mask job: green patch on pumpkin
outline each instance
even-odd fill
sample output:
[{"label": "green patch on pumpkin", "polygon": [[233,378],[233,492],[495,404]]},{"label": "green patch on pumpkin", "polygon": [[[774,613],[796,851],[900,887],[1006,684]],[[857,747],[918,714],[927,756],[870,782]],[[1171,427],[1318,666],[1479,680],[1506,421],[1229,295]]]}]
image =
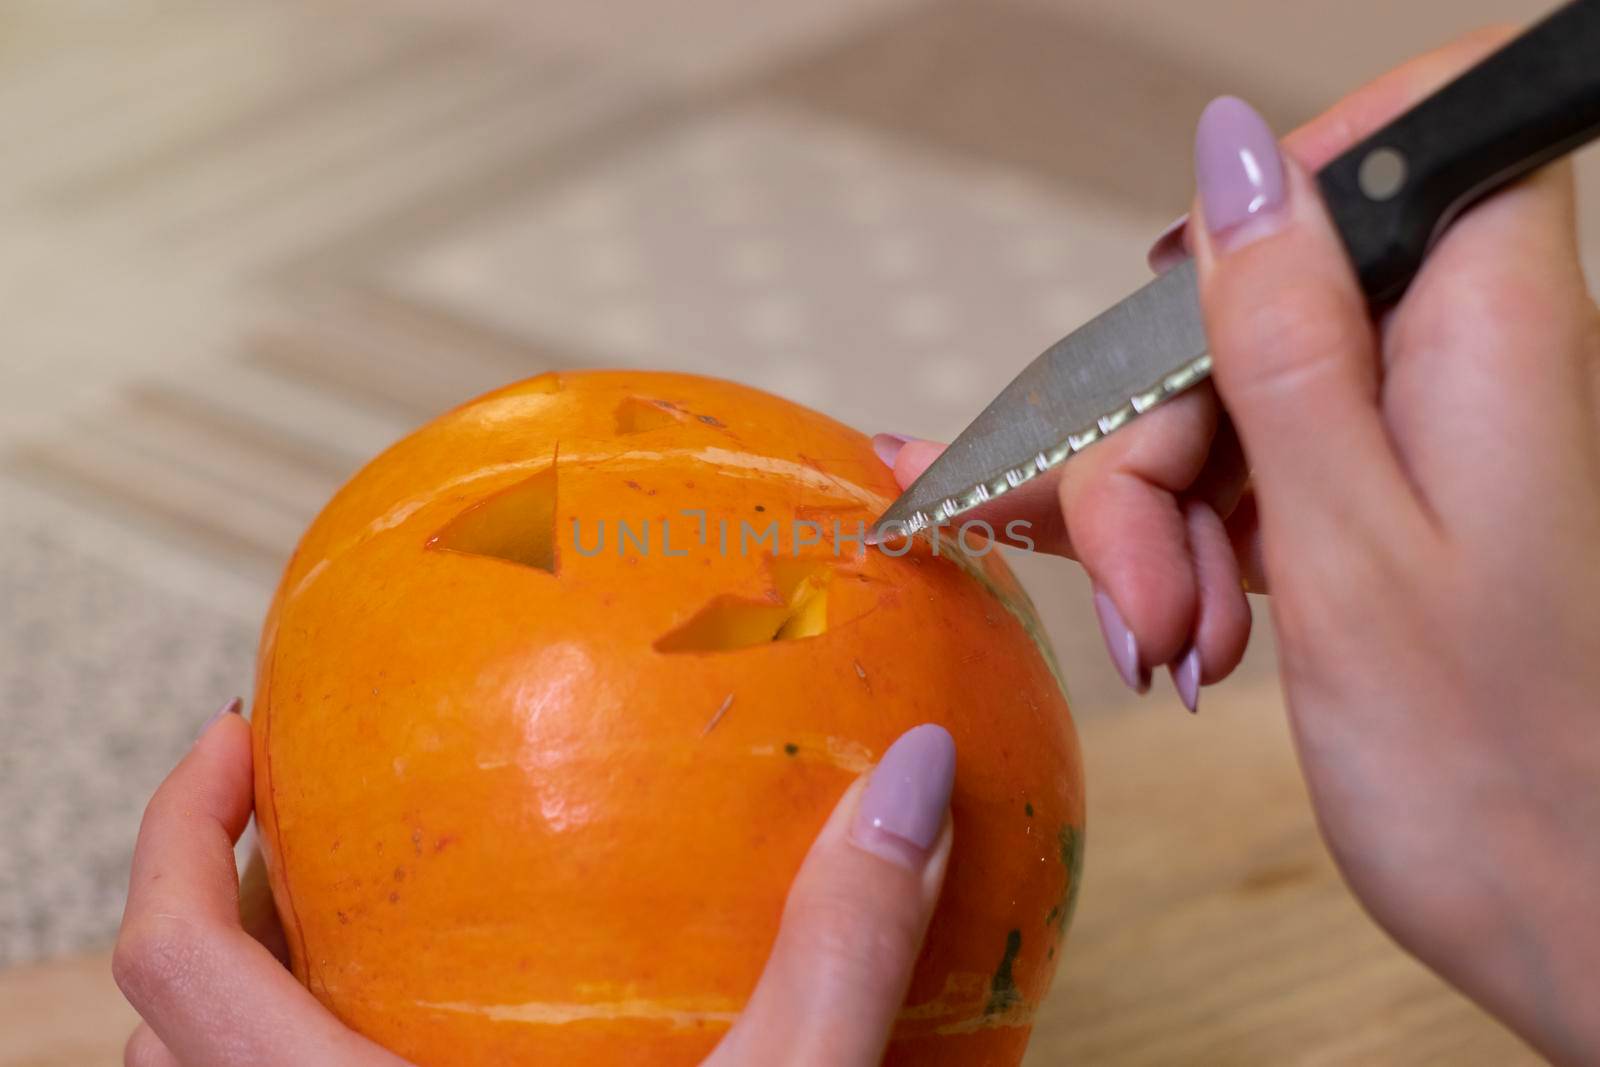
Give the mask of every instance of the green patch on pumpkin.
[{"label": "green patch on pumpkin", "polygon": [[1004,1013],[1021,1001],[1021,994],[1014,981],[1013,968],[1022,944],[1021,930],[1013,929],[1008,931],[1005,949],[1000,962],[991,980],[989,996],[984,1011],[985,1015],[995,1015]]},{"label": "green patch on pumpkin", "polygon": [[1075,910],[1082,879],[1085,845],[1085,832],[1083,828],[1065,824],[1058,833],[1059,857],[1066,873],[1066,882],[1061,900],[1051,909],[1046,918],[1047,925],[1056,925],[1059,931],[1064,934]]}]

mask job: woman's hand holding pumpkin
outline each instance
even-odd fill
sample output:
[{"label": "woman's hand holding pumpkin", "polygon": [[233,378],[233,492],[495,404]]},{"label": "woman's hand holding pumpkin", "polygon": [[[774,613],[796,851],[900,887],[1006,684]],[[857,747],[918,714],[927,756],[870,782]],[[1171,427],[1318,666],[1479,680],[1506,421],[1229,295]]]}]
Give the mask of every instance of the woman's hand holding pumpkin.
[{"label": "woman's hand holding pumpkin", "polygon": [[[127,1067],[404,1067],[404,1061],[347,1028],[291,975],[259,861],[247,868],[242,891],[233,846],[249,820],[252,794],[250,728],[232,704],[216,717],[153,797],[146,811],[135,852],[128,902],[113,962],[117,983],[144,1020],[124,1051]],[[904,733],[873,770],[848,787],[794,879],[772,956],[743,1013],[706,1062],[717,1067],[796,1064],[867,1065],[879,1062],[941,885],[952,842],[948,803],[954,773],[955,747],[944,728],[927,724]]]}]

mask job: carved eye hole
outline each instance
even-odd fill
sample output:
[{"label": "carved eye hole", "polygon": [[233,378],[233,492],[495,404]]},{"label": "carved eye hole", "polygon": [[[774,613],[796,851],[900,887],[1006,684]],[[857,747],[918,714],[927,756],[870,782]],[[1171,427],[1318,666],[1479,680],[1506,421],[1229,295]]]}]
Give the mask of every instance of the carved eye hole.
[{"label": "carved eye hole", "polygon": [[718,429],[724,429],[726,424],[714,415],[694,412],[666,400],[629,397],[620,403],[615,412],[615,431],[620,436],[635,434],[679,424],[696,422]]},{"label": "carved eye hole", "polygon": [[557,483],[554,464],[530,477],[477,503],[455,518],[428,541],[429,549],[496,558],[555,574],[557,570],[555,535]]},{"label": "carved eye hole", "polygon": [[664,401],[648,400],[630,396],[619,404],[615,413],[615,427],[618,435],[630,435],[679,424],[684,416],[672,405]]},{"label": "carved eye hole", "polygon": [[545,395],[561,392],[563,387],[560,372],[550,371],[502,390],[500,395]]},{"label": "carved eye hole", "polygon": [[815,636],[827,631],[828,584],[833,570],[824,563],[802,560],[778,560],[772,564],[773,592],[767,600],[752,600],[729,596],[715,598],[686,623],[655,642],[658,651],[670,653],[726,651]]}]

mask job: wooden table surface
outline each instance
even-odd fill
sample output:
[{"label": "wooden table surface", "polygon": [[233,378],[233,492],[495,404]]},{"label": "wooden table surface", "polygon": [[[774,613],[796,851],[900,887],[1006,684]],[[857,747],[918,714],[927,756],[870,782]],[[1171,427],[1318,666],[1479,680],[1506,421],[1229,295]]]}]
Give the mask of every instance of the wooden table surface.
[{"label": "wooden table surface", "polygon": [[[1513,1065],[1540,1062],[1513,1037],[1393,946],[1348,896],[1318,838],[1295,763],[1276,686],[1261,678],[1207,692],[1200,716],[1188,717],[1173,700],[1156,698],[1080,724],[1089,774],[1090,818],[1085,886],[1064,963],[1038,1022],[1026,1064],[1131,1067],[1150,1065]],[[0,973],[0,1067],[95,1067],[120,1063],[121,1044],[136,1020],[110,980],[105,954]]]}]

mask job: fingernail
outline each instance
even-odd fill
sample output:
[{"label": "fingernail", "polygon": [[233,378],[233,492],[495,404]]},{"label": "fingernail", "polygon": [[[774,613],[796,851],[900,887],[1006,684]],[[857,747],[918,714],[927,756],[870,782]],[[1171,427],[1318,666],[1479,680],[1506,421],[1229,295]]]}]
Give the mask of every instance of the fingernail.
[{"label": "fingernail", "polygon": [[1137,640],[1109,595],[1097,587],[1094,592],[1093,603],[1112,662],[1128,687],[1141,695],[1148,691],[1150,683],[1150,672],[1141,666]]},{"label": "fingernail", "polygon": [[1151,270],[1158,275],[1163,274],[1185,260],[1189,255],[1186,245],[1186,234],[1189,217],[1187,213],[1174,221],[1160,233],[1147,252],[1147,262]]},{"label": "fingernail", "polygon": [[918,870],[941,833],[949,804],[955,767],[955,746],[950,734],[941,725],[925,724],[907,731],[890,746],[874,769],[862,795],[851,831],[852,840],[866,851]]},{"label": "fingernail", "polygon": [[205,735],[215,723],[225,715],[239,713],[242,707],[242,699],[235,697],[216,711],[208,718],[196,737],[197,740]]},{"label": "fingernail", "polygon": [[1261,235],[1255,228],[1246,233],[1241,227],[1255,219],[1270,219],[1285,200],[1286,185],[1283,161],[1274,134],[1263,118],[1245,102],[1233,97],[1221,97],[1208,104],[1198,123],[1195,142],[1195,173],[1208,231],[1216,238],[1234,237],[1233,248]]},{"label": "fingernail", "polygon": [[1192,646],[1181,658],[1169,667],[1173,683],[1177,692],[1186,708],[1192,713],[1196,712],[1200,689],[1201,665],[1198,650]]},{"label": "fingernail", "polygon": [[872,437],[872,445],[875,452],[883,463],[893,469],[897,457],[903,446],[912,439],[899,434],[881,433]]}]

